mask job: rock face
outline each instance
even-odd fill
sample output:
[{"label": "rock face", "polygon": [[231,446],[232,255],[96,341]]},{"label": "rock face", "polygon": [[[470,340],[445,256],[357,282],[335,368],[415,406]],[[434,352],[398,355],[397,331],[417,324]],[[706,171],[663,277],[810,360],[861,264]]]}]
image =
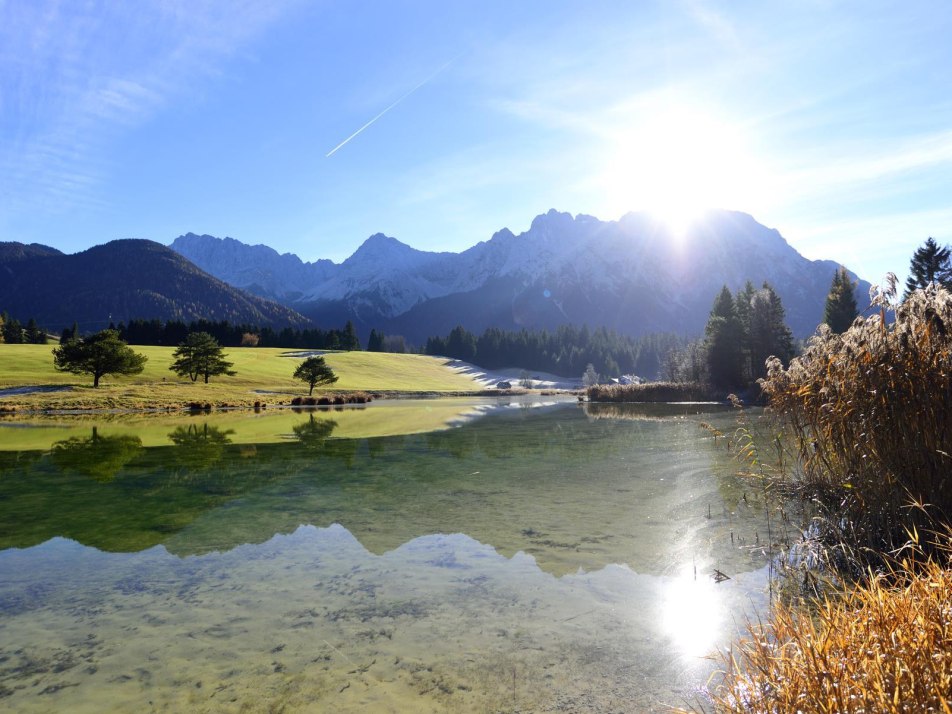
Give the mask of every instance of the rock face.
[{"label": "rock face", "polygon": [[12,315],[26,319],[33,316],[41,326],[55,330],[77,322],[84,333],[135,318],[190,321],[195,319],[226,320],[238,324],[305,327],[310,321],[286,306],[249,294],[210,275],[167,247],[151,241],[130,239],[113,241],[70,256],[44,246],[0,243],[0,305]]},{"label": "rock face", "polygon": [[[553,328],[566,323],[605,326],[632,335],[664,331],[696,336],[702,331],[715,295],[724,284],[736,291],[749,279],[756,287],[769,280],[782,298],[791,330],[798,336],[811,335],[822,317],[824,303],[837,263],[806,260],[775,230],[767,228],[745,213],[712,210],[679,237],[647,213],[631,213],[616,221],[602,221],[587,215],[574,216],[552,210],[534,219],[529,230],[517,236],[506,228],[462,253],[423,252],[382,234],[372,236],[349,258],[339,265],[325,260],[309,263],[263,246],[248,246],[235,240],[190,234],[176,238],[171,247],[210,273],[234,285],[280,301],[324,325],[341,324],[351,318],[365,335],[372,327],[419,342],[430,335],[445,334],[458,324],[478,332],[490,326],[508,329]],[[858,280],[857,297],[862,303],[870,284]]]}]

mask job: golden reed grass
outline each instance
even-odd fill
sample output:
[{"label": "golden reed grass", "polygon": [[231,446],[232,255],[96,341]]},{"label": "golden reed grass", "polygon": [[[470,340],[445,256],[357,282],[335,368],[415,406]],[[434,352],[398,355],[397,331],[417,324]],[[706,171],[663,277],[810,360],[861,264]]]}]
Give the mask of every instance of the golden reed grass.
[{"label": "golden reed grass", "polygon": [[903,545],[910,529],[937,530],[952,519],[952,296],[940,287],[917,291],[895,308],[895,323],[888,325],[884,315],[894,292],[880,291],[873,302],[881,307],[878,315],[858,319],[848,331],[838,336],[822,325],[801,356],[784,369],[778,360],[770,360],[767,377],[761,383],[771,410],[791,429],[799,459],[798,492],[814,500],[827,515],[827,525],[840,531],[833,536],[861,552],[884,553]]},{"label": "golden reed grass", "polygon": [[911,567],[908,562],[889,565],[886,573],[873,576],[865,583],[834,599],[826,599],[811,609],[776,603],[767,622],[752,628],[752,634],[735,646],[727,656],[727,672],[711,693],[716,711],[736,713],[818,713],[853,712],[952,713],[952,571],[933,560]]},{"label": "golden reed grass", "polygon": [[601,385],[593,385],[586,390],[588,399],[593,402],[669,402],[692,401],[718,401],[723,400],[724,394],[716,392],[705,385],[693,383],[661,382],[648,382],[650,383],[623,385],[619,384]]}]

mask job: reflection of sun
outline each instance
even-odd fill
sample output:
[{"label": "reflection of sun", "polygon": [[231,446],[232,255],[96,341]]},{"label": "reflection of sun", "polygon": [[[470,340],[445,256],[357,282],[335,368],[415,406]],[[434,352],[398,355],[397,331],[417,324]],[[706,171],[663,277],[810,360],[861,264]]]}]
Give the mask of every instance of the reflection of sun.
[{"label": "reflection of sun", "polygon": [[645,111],[646,118],[627,127],[625,132],[614,137],[611,156],[602,170],[600,179],[610,213],[621,213],[634,209],[645,210],[656,215],[678,236],[706,210],[713,208],[744,208],[752,211],[765,195],[763,173],[757,169],[739,127],[696,108],[683,105],[666,107],[663,111]]},{"label": "reflection of sun", "polygon": [[686,576],[674,579],[668,584],[663,593],[662,625],[665,632],[670,636],[681,653],[688,656],[703,656],[709,654],[716,643],[723,625],[723,604],[718,586],[711,578]]}]

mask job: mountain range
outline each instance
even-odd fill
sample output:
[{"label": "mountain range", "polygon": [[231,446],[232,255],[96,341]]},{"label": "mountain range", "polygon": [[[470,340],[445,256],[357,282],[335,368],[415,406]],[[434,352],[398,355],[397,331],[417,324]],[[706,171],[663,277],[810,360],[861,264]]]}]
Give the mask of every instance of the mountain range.
[{"label": "mountain range", "polygon": [[240,324],[302,327],[309,324],[309,320],[287,307],[248,293],[211,276],[166,246],[147,240],[126,239],[113,241],[70,256],[47,246],[12,242],[0,243],[0,308],[22,320],[32,317],[47,330],[58,330],[76,322],[84,333],[134,318],[190,321],[204,318],[215,321],[224,320]]},{"label": "mountain range", "polygon": [[[822,319],[825,299],[838,263],[805,259],[775,230],[763,226],[746,213],[711,210],[679,235],[648,213],[629,213],[616,222],[551,210],[535,218],[528,230],[516,236],[507,228],[461,253],[420,251],[384,234],[373,235],[340,265],[328,260],[305,262],[293,254],[279,254],[270,247],[191,233],[178,237],[170,247],[203,270],[232,285],[286,305],[323,326],[338,326],[351,319],[364,337],[372,327],[419,343],[432,335],[445,335],[458,324],[478,333],[491,326],[507,329],[554,328],[561,324],[604,326],[634,336],[655,332],[674,332],[689,336],[701,335],[716,293],[725,285],[736,292],[749,280],[757,286],[770,281],[783,301],[789,326],[799,338],[811,334]],[[861,310],[867,306],[869,284],[852,274]]]}]

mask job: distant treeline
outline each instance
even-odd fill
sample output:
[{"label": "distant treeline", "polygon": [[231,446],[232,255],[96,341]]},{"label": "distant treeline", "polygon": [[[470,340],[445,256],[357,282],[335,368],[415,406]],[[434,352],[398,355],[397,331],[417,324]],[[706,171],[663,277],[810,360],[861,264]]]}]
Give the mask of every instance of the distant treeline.
[{"label": "distant treeline", "polygon": [[18,320],[10,316],[7,312],[3,310],[0,314],[0,341],[12,344],[46,344],[47,340],[46,333],[37,324],[34,318],[30,317],[25,326]]},{"label": "distant treeline", "polygon": [[[115,328],[126,343],[137,345],[180,345],[190,332],[206,332],[214,337],[220,345],[227,347],[250,346],[314,349],[360,350],[360,344],[354,325],[349,321],[343,329],[297,329],[286,327],[280,330],[245,324],[233,324],[228,321],[218,321],[198,320],[187,323],[178,320],[162,321],[158,319],[134,319],[126,323],[120,322]],[[76,330],[76,326],[63,330],[63,337],[79,336],[71,334]]]},{"label": "distant treeline", "polygon": [[660,373],[661,360],[666,353],[681,346],[683,340],[674,334],[656,334],[635,338],[625,336],[604,328],[591,330],[587,327],[562,326],[554,331],[506,331],[491,327],[478,337],[461,326],[456,326],[447,337],[429,337],[425,347],[425,354],[447,356],[473,363],[488,369],[514,367],[547,372],[562,376],[581,376],[590,363],[596,371],[607,377],[631,374],[653,379]]}]

